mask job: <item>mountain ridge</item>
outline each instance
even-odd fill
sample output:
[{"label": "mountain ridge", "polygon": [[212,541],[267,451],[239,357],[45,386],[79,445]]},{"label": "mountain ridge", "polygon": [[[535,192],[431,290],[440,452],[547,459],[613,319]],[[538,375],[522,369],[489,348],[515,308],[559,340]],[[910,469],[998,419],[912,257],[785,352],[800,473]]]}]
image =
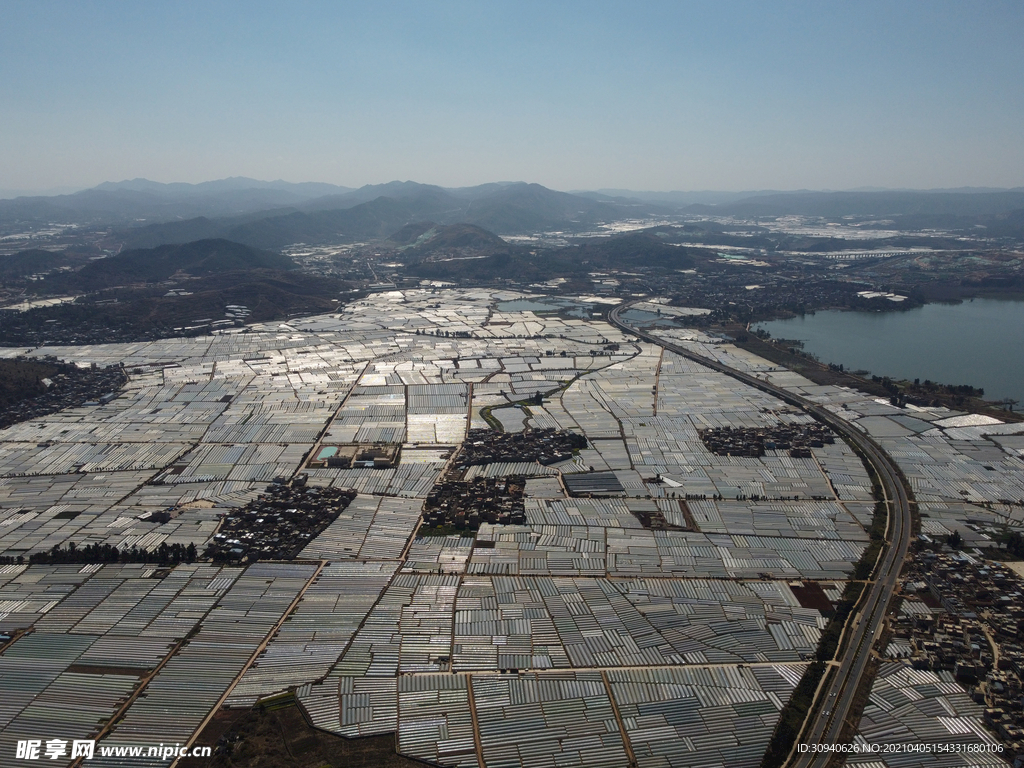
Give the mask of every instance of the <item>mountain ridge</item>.
[{"label": "mountain ridge", "polygon": [[112,226],[126,247],[152,247],[165,243],[184,243],[207,238],[224,238],[262,249],[278,249],[294,243],[354,242],[388,236],[407,224],[429,220],[441,225],[470,224],[501,235],[534,234],[540,232],[582,233],[611,221],[680,215],[754,218],[802,215],[837,219],[848,215],[898,219],[893,227],[906,228],[922,220],[937,228],[964,229],[993,224],[993,232],[1018,232],[1012,212],[1024,208],[1024,188],[915,191],[762,191],[754,193],[651,193],[612,189],[573,194],[522,181],[492,183],[451,189],[407,180],[350,188],[314,182],[295,183],[235,177],[196,184],[154,182],[144,179],[109,182],[69,195],[0,200],[0,224],[10,233],[19,227],[62,222],[82,226]]}]

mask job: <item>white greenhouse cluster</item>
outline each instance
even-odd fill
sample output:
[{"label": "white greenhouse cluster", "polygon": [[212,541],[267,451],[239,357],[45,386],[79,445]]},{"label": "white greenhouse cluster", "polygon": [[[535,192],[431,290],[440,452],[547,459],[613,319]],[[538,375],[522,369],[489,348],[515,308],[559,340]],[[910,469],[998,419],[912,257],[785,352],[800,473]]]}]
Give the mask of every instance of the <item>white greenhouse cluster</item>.
[{"label": "white greenhouse cluster", "polygon": [[[130,381],[113,400],[32,419],[0,431],[0,556],[0,631],[13,638],[0,653],[0,754],[13,754],[17,734],[36,733],[115,744],[190,742],[219,706],[246,707],[290,689],[315,727],[347,737],[395,733],[399,753],[443,766],[758,766],[783,707],[811,660],[828,619],[809,593],[835,606],[867,545],[874,502],[869,476],[857,455],[841,440],[812,449],[808,458],[769,448],[762,457],[715,455],[700,441],[698,430],[807,423],[810,417],[770,395],[593,319],[499,308],[525,295],[504,291],[427,288],[371,294],[331,314],[239,328],[204,337],[126,344],[1,350],[4,357],[50,355],[75,364],[123,365]],[[665,339],[816,401],[874,437],[899,464],[915,493],[928,537],[959,532],[967,546],[984,546],[995,526],[1024,524],[1024,506],[1001,503],[1024,498],[1024,446],[1008,426],[938,408],[897,407],[850,389],[818,385],[698,330],[659,328]],[[213,563],[68,565],[28,564],[31,556],[56,548],[189,546],[202,555],[224,517],[256,499],[270,482],[302,475],[308,487],[355,489],[356,498],[291,561],[222,566]],[[490,407],[508,429],[552,427],[586,436],[587,447],[558,464],[507,461],[470,467],[465,477],[526,476],[525,523],[430,535],[420,526],[423,503],[471,428],[485,428]],[[888,728],[902,738],[934,740],[944,727],[981,740],[981,714],[951,680],[891,661],[875,683],[859,740],[867,744]],[[308,466],[324,447],[354,444],[399,446],[388,466]],[[564,478],[600,472],[618,491],[573,497]],[[875,757],[873,765],[931,765],[926,754]],[[645,306],[683,323],[696,313],[657,301]],[[652,514],[666,525],[644,527]]]}]

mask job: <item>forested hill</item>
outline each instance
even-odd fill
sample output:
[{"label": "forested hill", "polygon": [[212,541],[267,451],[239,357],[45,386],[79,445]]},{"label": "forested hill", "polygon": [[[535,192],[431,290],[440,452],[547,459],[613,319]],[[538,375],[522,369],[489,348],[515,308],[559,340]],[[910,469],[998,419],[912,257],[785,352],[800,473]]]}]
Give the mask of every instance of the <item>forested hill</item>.
[{"label": "forested hill", "polygon": [[103,290],[111,287],[163,281],[177,274],[200,277],[226,273],[261,269],[284,270],[294,269],[295,265],[289,257],[221,239],[211,239],[176,245],[164,245],[149,249],[132,249],[108,258],[92,261],[77,271],[56,273],[33,285],[34,291],[47,293],[64,292],[73,293]]}]

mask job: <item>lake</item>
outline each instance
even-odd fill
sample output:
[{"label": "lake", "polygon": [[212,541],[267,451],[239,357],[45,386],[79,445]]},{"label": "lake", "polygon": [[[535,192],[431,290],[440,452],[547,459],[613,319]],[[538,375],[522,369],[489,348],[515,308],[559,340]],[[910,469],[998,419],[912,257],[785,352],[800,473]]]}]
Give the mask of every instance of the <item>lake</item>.
[{"label": "lake", "polygon": [[804,341],[804,351],[812,353],[825,363],[843,364],[847,370],[865,369],[876,375],[902,379],[926,379],[945,384],[967,384],[985,389],[985,399],[996,400],[1010,397],[1024,402],[1024,302],[983,299],[976,299],[957,304],[929,304],[912,310],[891,312],[858,312],[826,311],[785,320],[760,323],[755,327],[766,329],[773,337]]},{"label": "lake", "polygon": [[496,309],[501,312],[513,312],[530,311],[538,313],[549,312],[549,313],[562,312],[568,316],[586,319],[590,318],[596,313],[596,305],[589,303],[583,303],[559,297],[543,297],[536,299],[519,299],[500,302],[496,303]]}]

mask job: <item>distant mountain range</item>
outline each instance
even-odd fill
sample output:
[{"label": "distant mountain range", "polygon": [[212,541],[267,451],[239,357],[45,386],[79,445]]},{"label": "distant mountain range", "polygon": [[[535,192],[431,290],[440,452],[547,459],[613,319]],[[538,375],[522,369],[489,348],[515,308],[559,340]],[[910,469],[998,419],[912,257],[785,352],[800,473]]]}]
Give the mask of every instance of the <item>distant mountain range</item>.
[{"label": "distant mountain range", "polygon": [[139,178],[120,182],[104,182],[93,189],[103,191],[130,191],[145,192],[170,198],[175,197],[187,197],[195,195],[218,195],[250,190],[273,190],[288,193],[298,197],[309,198],[354,191],[352,188],[317,182],[290,183],[282,180],[264,181],[243,177],[230,177],[223,179],[194,184],[184,183],[161,183]]},{"label": "distant mountain range", "polygon": [[833,218],[845,216],[911,216],[916,215],[969,216],[997,215],[1011,210],[1024,208],[1024,188],[991,192],[928,192],[908,191],[844,192],[805,192],[767,193],[714,206],[696,204],[686,207],[687,212],[748,216],[806,215]]},{"label": "distant mountain range", "polygon": [[349,188],[317,183],[293,184],[281,181],[267,182],[244,178],[230,178],[197,184],[174,183],[164,184],[141,179],[101,184],[94,188],[64,195],[23,197],[0,201],[0,225],[16,221],[40,221],[85,224],[130,224],[139,220],[164,221],[202,216],[229,216],[297,205],[314,198],[351,192]]},{"label": "distant mountain range", "polygon": [[804,215],[828,217],[859,216],[900,219],[896,228],[940,227],[969,229],[980,225],[1009,235],[1020,231],[1019,212],[1024,209],[1024,188],[909,191],[903,190],[760,192],[639,192],[612,189],[567,193],[524,182],[502,182],[452,189],[408,181],[366,186],[356,189],[317,183],[267,182],[244,178],[231,178],[197,184],[163,184],[141,179],[104,184],[74,194],[0,200],[0,227],[12,231],[22,224],[67,223],[116,227],[126,247],[137,248],[215,238],[227,239],[261,249],[277,249],[293,243],[352,242],[387,237],[408,224],[427,221],[441,225],[470,224],[501,235],[530,234],[547,231],[583,232],[608,221],[676,215],[762,217]]},{"label": "distant mountain range", "polygon": [[800,190],[716,191],[712,190],[694,191],[638,191],[622,189],[601,189],[590,191],[571,191],[571,193],[603,200],[620,199],[628,199],[659,203],[665,205],[684,207],[694,205],[724,206],[741,201],[745,202],[754,198],[796,197],[814,195],[826,198],[831,195],[884,193],[888,194],[901,193],[916,195],[931,195],[952,193],[971,194],[1010,192],[1024,192],[1024,188],[959,187],[961,188],[919,190],[909,189],[866,188],[839,191],[831,190]]},{"label": "distant mountain range", "polygon": [[122,235],[130,247],[151,247],[158,244],[188,242],[198,239],[219,237],[261,248],[279,248],[294,243],[341,242],[385,238],[410,223],[428,221],[443,225],[459,223],[470,224],[501,234],[525,234],[553,230],[581,231],[592,228],[601,222],[625,218],[665,214],[663,207],[636,201],[609,203],[551,190],[536,184],[517,183],[484,185],[480,187],[452,190],[409,182],[396,183],[310,200],[286,210],[219,218],[202,217],[181,221],[159,223],[125,230]]}]

